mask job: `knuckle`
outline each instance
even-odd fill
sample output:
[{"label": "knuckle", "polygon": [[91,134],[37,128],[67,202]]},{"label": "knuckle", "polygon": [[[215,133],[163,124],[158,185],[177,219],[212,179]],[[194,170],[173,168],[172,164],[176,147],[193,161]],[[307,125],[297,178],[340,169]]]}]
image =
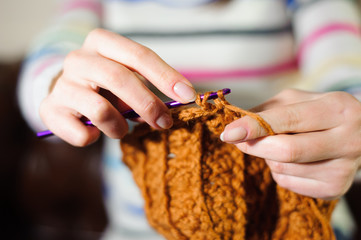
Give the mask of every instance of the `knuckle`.
[{"label": "knuckle", "polygon": [[283,143],[281,149],[281,153],[278,160],[284,163],[296,163],[300,159],[300,155],[298,150],[296,146],[294,144],[290,143]]},{"label": "knuckle", "polygon": [[339,116],[343,116],[344,121],[347,119],[358,119],[361,123],[361,118],[359,117],[361,114],[361,103],[355,97],[350,94],[346,92],[338,91],[334,91],[336,92],[330,92],[325,94],[324,97],[324,101],[330,104],[335,114]]},{"label": "knuckle", "polygon": [[74,81],[65,76],[66,77],[61,77],[58,79],[56,84],[53,89],[49,94],[46,99],[47,101],[53,103],[51,104],[57,103],[61,105],[66,105],[68,106],[70,101],[72,100],[77,92],[77,87],[76,83],[72,82]]},{"label": "knuckle", "polygon": [[329,92],[325,94],[325,97],[328,98],[334,99],[338,102],[343,102],[344,100],[344,99],[348,98],[348,96],[349,94],[345,92],[339,91],[332,91],[334,92]]},{"label": "knuckle", "polygon": [[99,28],[96,28],[94,29],[88,33],[87,37],[86,38],[85,43],[91,43],[96,41],[100,39],[98,38],[102,36],[107,32],[103,29]]},{"label": "knuckle", "polygon": [[64,69],[72,68],[72,67],[77,64],[74,64],[80,59],[82,54],[81,54],[80,50],[76,50],[69,52],[65,58],[64,63]]},{"label": "knuckle", "polygon": [[132,53],[133,61],[136,62],[141,62],[142,59],[152,58],[154,56],[154,52],[150,49],[144,46],[140,45],[135,45],[133,50]]},{"label": "knuckle", "polygon": [[276,161],[267,161],[269,168],[270,166],[271,171],[275,173],[280,174],[284,173],[286,169],[285,163],[280,162]]},{"label": "knuckle", "polygon": [[70,143],[75,146],[82,147],[84,147],[90,144],[93,140],[89,134],[88,132],[84,131],[79,131],[73,135]]},{"label": "knuckle", "polygon": [[152,99],[146,99],[140,104],[141,108],[141,116],[150,121],[156,121],[156,119],[160,116],[162,112],[165,112],[159,104],[157,100],[154,98],[150,98]]},{"label": "knuckle", "polygon": [[167,83],[168,86],[174,86],[177,82],[177,78],[172,75],[172,73],[168,70],[166,70],[161,72],[158,78],[160,83]]},{"label": "knuckle", "polygon": [[[349,139],[347,144],[344,144],[340,150],[342,155],[350,158],[354,158],[356,159],[360,157],[361,155],[361,147],[360,149],[361,143],[361,137],[360,132],[358,132],[356,137],[350,137],[353,134],[343,134],[349,137],[350,139]],[[349,132],[348,130],[347,132]]]},{"label": "knuckle", "polygon": [[117,139],[121,139],[123,137],[127,134],[129,128],[127,124],[123,125],[121,125],[123,126],[119,129],[120,130],[115,132],[115,136],[113,138]]},{"label": "knuckle", "polygon": [[280,92],[279,96],[283,96],[282,97],[287,99],[292,98],[294,97],[297,92],[295,89],[287,88],[289,89],[285,89]]},{"label": "knuckle", "polygon": [[354,114],[358,116],[360,116],[361,114],[361,102],[357,99],[352,96],[351,95],[352,99],[352,100],[354,104],[351,106],[353,106]]},{"label": "knuckle", "polygon": [[129,78],[124,70],[120,67],[110,67],[104,70],[105,75],[103,80],[107,86],[108,85],[112,86],[116,85],[117,88],[123,88],[126,84],[128,82],[127,79],[129,79]]},{"label": "knuckle", "polygon": [[119,129],[115,129],[111,131],[106,133],[104,132],[107,136],[113,139],[120,139],[126,135],[128,130],[128,126],[123,126],[123,127]]},{"label": "knuckle", "polygon": [[339,165],[335,165],[335,173],[336,179],[338,179],[340,180],[336,182],[338,183],[342,186],[347,183],[351,181],[352,181],[353,177],[356,173],[358,165],[357,161],[356,161],[353,159],[347,159],[340,162],[339,161]]},{"label": "knuckle", "polygon": [[285,113],[284,118],[285,116],[285,121],[283,121],[284,125],[284,129],[297,129],[300,122],[302,118],[302,116],[300,116],[300,113],[292,107],[286,107],[285,109]]},{"label": "knuckle", "polygon": [[161,110],[157,103],[158,102],[154,99],[150,99],[152,100],[147,100],[142,103],[141,106],[143,106],[142,109],[143,115],[147,117],[148,119],[152,119],[155,120],[160,114]]},{"label": "knuckle", "polygon": [[333,108],[336,113],[343,113],[345,108],[346,107],[344,102],[345,102],[346,99],[345,98],[346,96],[344,92],[330,92],[325,94],[324,99],[325,102],[331,103]]},{"label": "knuckle", "polygon": [[284,188],[288,188],[287,181],[288,183],[287,179],[288,181],[287,177],[289,176],[280,174],[273,172],[272,173],[272,177],[277,184],[281,187]]},{"label": "knuckle", "polygon": [[86,146],[89,141],[89,138],[87,134],[83,133],[77,133],[79,134],[74,134],[74,136],[71,141],[72,141],[72,145],[82,147]]},{"label": "knuckle", "polygon": [[355,169],[357,169],[352,167],[351,168],[352,164],[348,164],[346,163],[334,170],[333,174],[331,174],[332,178],[327,180],[326,184],[325,189],[327,189],[327,193],[328,194],[323,197],[326,198],[331,199],[339,197],[345,194],[351,185],[353,181],[353,177],[355,173]]},{"label": "knuckle", "polygon": [[325,96],[324,100],[328,102],[332,103],[333,109],[334,109],[338,112],[343,113],[347,110],[350,109],[356,109],[361,112],[361,104],[355,97],[350,94],[346,92],[338,91],[334,91],[336,92],[330,92],[325,94]]},{"label": "knuckle", "polygon": [[99,100],[94,104],[93,104],[91,112],[90,112],[88,117],[90,118],[92,122],[96,123],[100,123],[106,121],[110,118],[112,110],[111,107],[108,102],[105,101],[107,100]]}]

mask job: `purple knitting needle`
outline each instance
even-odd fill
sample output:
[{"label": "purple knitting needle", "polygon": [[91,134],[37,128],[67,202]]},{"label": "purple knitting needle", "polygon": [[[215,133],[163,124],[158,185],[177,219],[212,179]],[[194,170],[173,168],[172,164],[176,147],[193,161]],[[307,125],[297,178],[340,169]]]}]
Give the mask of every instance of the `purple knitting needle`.
[{"label": "purple knitting needle", "polygon": [[[166,102],[165,104],[169,109],[192,104],[195,102],[184,103],[181,103],[176,101],[169,101],[171,102]],[[125,119],[126,118],[130,119],[139,117],[139,115],[133,110],[129,110],[124,112],[123,111],[122,115]],[[53,135],[53,133],[49,130],[45,130],[47,131],[38,132],[37,135],[38,138],[42,138],[47,137]],[[217,92],[211,92],[208,98],[209,99],[214,99],[218,98]],[[226,95],[230,93],[232,91],[228,88],[223,88],[225,89],[222,89],[224,95]],[[90,122],[92,121],[85,121],[84,124],[88,126],[95,126]],[[202,100],[204,96],[203,94],[199,96]]]}]

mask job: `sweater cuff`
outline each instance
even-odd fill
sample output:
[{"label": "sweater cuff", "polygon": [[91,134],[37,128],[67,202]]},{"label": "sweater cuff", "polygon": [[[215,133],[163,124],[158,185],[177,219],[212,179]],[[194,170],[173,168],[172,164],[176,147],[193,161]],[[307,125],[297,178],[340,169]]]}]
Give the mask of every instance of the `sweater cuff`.
[{"label": "sweater cuff", "polygon": [[39,110],[41,103],[48,95],[54,79],[59,73],[62,70],[63,66],[64,57],[59,56],[47,57],[38,62],[21,73],[20,80],[19,78],[20,83],[18,89],[18,99],[22,115],[25,119],[30,127],[35,131],[40,131],[46,129],[46,127],[43,123],[40,117]]}]

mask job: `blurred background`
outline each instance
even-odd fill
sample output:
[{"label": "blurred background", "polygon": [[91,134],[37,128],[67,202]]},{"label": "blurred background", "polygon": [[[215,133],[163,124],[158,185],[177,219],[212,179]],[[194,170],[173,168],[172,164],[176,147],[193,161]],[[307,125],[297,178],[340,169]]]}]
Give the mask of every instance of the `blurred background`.
[{"label": "blurred background", "polygon": [[0,239],[32,239],[36,240],[61,239],[98,239],[106,225],[107,221],[102,200],[99,158],[101,141],[87,148],[75,148],[61,142],[48,141],[36,139],[31,131],[23,120],[18,110],[15,96],[17,80],[21,64],[28,46],[33,37],[50,24],[52,17],[56,12],[56,1],[42,0],[25,1],[21,0],[0,0],[0,123],[1,129],[0,148],[1,152],[0,163]]},{"label": "blurred background", "polygon": [[[107,224],[107,220],[101,196],[101,181],[99,159],[101,141],[87,148],[75,148],[61,142],[52,142],[36,139],[23,120],[17,107],[15,95],[17,78],[21,64],[28,45],[32,38],[51,22],[52,17],[56,11],[56,1],[42,0],[25,1],[21,0],[0,0],[0,127],[2,125],[0,143],[1,154],[0,167],[0,239],[32,239],[36,240],[51,239],[66,239],[71,240],[98,239]],[[361,184],[355,184],[346,196],[354,217],[358,222],[358,229],[360,229],[361,215]],[[361,235],[357,232],[354,239],[361,239]]]},{"label": "blurred background", "polygon": [[0,28],[1,32],[0,39],[0,61],[4,63],[15,62],[21,60],[28,45],[30,40],[45,27],[49,24],[56,10],[56,1],[42,0],[23,1],[19,0],[0,0]]}]

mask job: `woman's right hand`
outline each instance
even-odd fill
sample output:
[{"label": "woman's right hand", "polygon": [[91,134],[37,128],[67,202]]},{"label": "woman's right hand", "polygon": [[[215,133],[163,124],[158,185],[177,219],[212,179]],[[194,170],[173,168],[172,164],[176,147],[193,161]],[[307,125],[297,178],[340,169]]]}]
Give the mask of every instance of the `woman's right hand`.
[{"label": "woman's right hand", "polygon": [[[150,91],[143,83],[139,75],[150,81],[153,85],[170,98],[183,103],[195,100],[196,94],[190,82],[179,73],[167,64],[156,54],[151,50],[129,39],[114,33],[101,29],[95,29],[88,35],[81,49],[72,52],[65,58],[63,70],[50,93],[41,104],[40,113],[42,120],[53,133],[74,146],[85,146],[95,141],[100,136],[100,131],[112,138],[120,138],[126,134],[128,130],[127,124],[120,112],[133,108],[145,122],[157,129],[171,127],[172,121],[168,109],[163,102]],[[117,97],[117,104],[112,104],[109,99],[99,93],[100,89],[107,90]],[[80,119],[84,117],[88,119],[97,127],[86,126]]]}]

